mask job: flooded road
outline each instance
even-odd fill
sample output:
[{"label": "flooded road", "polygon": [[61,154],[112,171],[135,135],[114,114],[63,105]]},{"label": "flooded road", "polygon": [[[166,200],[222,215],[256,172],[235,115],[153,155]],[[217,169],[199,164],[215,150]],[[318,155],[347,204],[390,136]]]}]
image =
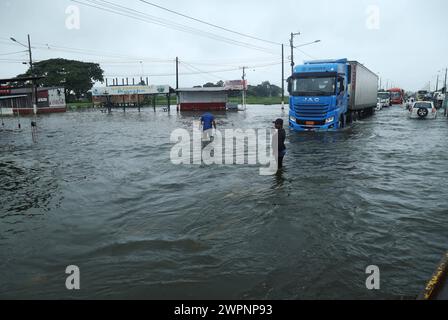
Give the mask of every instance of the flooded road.
[{"label": "flooded road", "polygon": [[[341,132],[310,134],[288,132],[286,166],[282,176],[260,176],[257,166],[175,166],[170,161],[170,133],[177,128],[191,129],[193,116],[145,110],[141,113],[116,111],[111,116],[97,112],[74,112],[37,118],[40,129],[37,145],[32,143],[29,120],[22,119],[22,132],[0,131],[0,298],[180,299],[388,299],[415,298],[422,290],[448,246],[448,154],[447,150],[448,120],[442,117],[434,121],[409,120],[401,107],[392,107]],[[268,128],[276,117],[289,118],[278,106],[250,106],[247,111],[218,116],[218,128]],[[79,266],[81,273],[81,290],[73,293],[65,289],[65,268],[70,265]],[[377,265],[381,271],[381,290],[367,291],[365,270],[368,265]],[[13,129],[17,120],[5,119],[5,128]]]}]

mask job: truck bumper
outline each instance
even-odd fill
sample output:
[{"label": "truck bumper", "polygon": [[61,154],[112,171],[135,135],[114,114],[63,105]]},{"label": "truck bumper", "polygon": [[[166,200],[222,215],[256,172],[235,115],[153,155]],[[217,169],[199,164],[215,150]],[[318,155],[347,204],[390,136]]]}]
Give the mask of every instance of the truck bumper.
[{"label": "truck bumper", "polygon": [[297,124],[297,122],[292,122],[294,121],[289,120],[289,125],[290,129],[291,129],[298,132],[321,132],[334,131],[338,129],[338,125],[336,121],[332,123],[327,124],[318,126],[314,125],[315,126],[301,125]]}]

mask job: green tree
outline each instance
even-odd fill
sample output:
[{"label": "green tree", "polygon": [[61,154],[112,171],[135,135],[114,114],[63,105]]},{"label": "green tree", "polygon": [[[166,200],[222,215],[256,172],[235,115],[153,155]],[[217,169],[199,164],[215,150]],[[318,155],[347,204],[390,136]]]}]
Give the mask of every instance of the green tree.
[{"label": "green tree", "polygon": [[[51,87],[64,87],[67,101],[71,92],[73,92],[78,100],[82,95],[86,95],[93,86],[95,82],[104,82],[103,72],[99,64],[97,64],[59,58],[41,61],[33,64],[34,70],[34,74],[43,78],[37,81],[38,86]],[[21,75],[18,77],[31,75],[30,68],[25,75]]]},{"label": "green tree", "polygon": [[269,81],[265,81],[260,84],[256,86],[250,86],[249,84],[247,91],[249,96],[260,97],[277,97],[281,95],[282,89],[279,87],[270,83]]},{"label": "green tree", "polygon": [[203,85],[204,88],[209,88],[220,87],[224,87],[225,85],[224,81],[221,80],[216,83],[216,84],[209,82]]}]

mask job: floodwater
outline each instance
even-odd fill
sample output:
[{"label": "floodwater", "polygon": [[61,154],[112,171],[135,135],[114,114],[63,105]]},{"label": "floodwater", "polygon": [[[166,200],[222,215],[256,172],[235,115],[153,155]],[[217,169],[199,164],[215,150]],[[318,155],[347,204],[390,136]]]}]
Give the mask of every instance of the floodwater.
[{"label": "floodwater", "polygon": [[[394,106],[341,132],[299,134],[288,131],[286,167],[281,175],[260,177],[258,166],[213,166],[175,165],[170,162],[170,133],[177,128],[190,129],[194,116],[150,110],[124,112],[117,110],[110,115],[95,111],[48,115],[38,118],[38,143],[33,143],[28,119],[22,118],[22,131],[9,131],[17,126],[17,119],[5,119],[5,130],[0,133],[0,298],[53,299],[401,299],[414,299],[422,290],[448,246],[448,154],[447,150],[448,120],[442,117],[434,121],[409,120],[404,109]],[[247,111],[217,116],[219,128],[268,128],[276,117],[289,118],[278,106],[250,106]],[[65,268],[70,265],[79,266],[81,275],[81,291],[67,291]],[[366,268],[371,265],[380,267],[381,289],[372,291],[366,289]]]}]

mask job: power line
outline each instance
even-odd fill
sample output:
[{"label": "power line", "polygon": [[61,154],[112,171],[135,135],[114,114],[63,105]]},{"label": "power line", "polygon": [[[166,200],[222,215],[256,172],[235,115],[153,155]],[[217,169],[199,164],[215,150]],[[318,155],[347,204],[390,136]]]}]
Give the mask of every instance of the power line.
[{"label": "power line", "polygon": [[215,78],[219,80],[222,80],[221,77],[220,77],[216,75],[212,72],[206,72],[198,68],[197,68],[190,64],[183,61],[180,61],[181,64],[191,69],[195,70],[197,71],[202,73],[200,74],[209,74]]},{"label": "power line", "polygon": [[103,0],[90,0],[95,4],[87,3],[77,0],[70,0],[76,3],[119,15],[148,23],[154,24],[179,31],[223,42],[230,44],[264,52],[272,54],[277,54],[272,52],[267,48],[256,46],[252,44],[225,37],[212,33],[190,27],[167,20],[158,18],[136,10],[124,7],[114,3]]},{"label": "power line", "polygon": [[304,51],[300,49],[297,48],[295,49],[299,51],[308,57],[312,59],[318,60],[317,59],[317,58],[310,55]]},{"label": "power line", "polygon": [[[238,62],[232,63],[220,62],[223,60],[218,61],[214,63],[201,62],[191,61],[186,60],[188,61],[183,60],[184,64],[186,62],[190,64],[201,66],[217,66],[215,65],[234,67],[238,67],[243,64],[247,64],[247,62],[252,62],[255,60],[251,59],[253,60],[241,60]],[[258,62],[262,63],[260,62],[271,63],[275,63],[279,60],[265,59]]]},{"label": "power line", "polygon": [[101,2],[108,5],[124,10],[130,11],[135,14],[141,15],[152,20],[154,20],[166,27],[170,28],[170,27],[183,32],[187,32],[187,28],[190,34],[198,35],[232,44],[263,51],[267,52],[269,49],[253,45],[254,44],[239,41],[216,34],[199,29],[197,29],[184,25],[165,19],[150,15],[146,13],[119,5],[105,0],[90,0],[97,3]]},{"label": "power line", "polygon": [[0,53],[0,56],[12,55],[22,53],[28,52],[25,50],[21,51],[14,52],[4,53]]},{"label": "power line", "polygon": [[[191,75],[210,74],[223,73],[236,71],[240,71],[242,69],[238,67],[238,68],[221,69],[208,71],[200,71],[184,72],[178,74],[180,75]],[[128,75],[120,74],[105,74],[105,77],[139,77],[143,75],[139,74],[126,74]],[[261,68],[278,65],[281,65],[281,61],[280,63],[275,63],[259,65],[248,66],[247,68],[250,69],[256,69]],[[173,73],[161,73],[159,74],[152,74],[144,75],[143,76],[158,77],[165,77],[174,76],[177,74]],[[184,65],[185,67],[185,62]],[[190,68],[192,67],[191,65]]]},{"label": "power line", "polygon": [[46,50],[71,53],[82,54],[93,56],[97,56],[104,57],[121,59],[133,61],[138,62],[144,60],[144,61],[161,62],[173,62],[175,59],[167,59],[151,58],[133,57],[120,54],[116,53],[116,54],[113,53],[111,54],[107,52],[76,48],[66,47],[48,44],[37,43],[36,49],[41,50]]},{"label": "power line", "polygon": [[175,11],[161,6],[144,0],[139,0],[142,2],[149,5],[166,11],[183,17],[212,27],[219,29],[235,34],[255,40],[256,40],[276,45],[281,45],[281,43],[279,43],[249,35],[236,31],[210,23],[206,21]]}]

